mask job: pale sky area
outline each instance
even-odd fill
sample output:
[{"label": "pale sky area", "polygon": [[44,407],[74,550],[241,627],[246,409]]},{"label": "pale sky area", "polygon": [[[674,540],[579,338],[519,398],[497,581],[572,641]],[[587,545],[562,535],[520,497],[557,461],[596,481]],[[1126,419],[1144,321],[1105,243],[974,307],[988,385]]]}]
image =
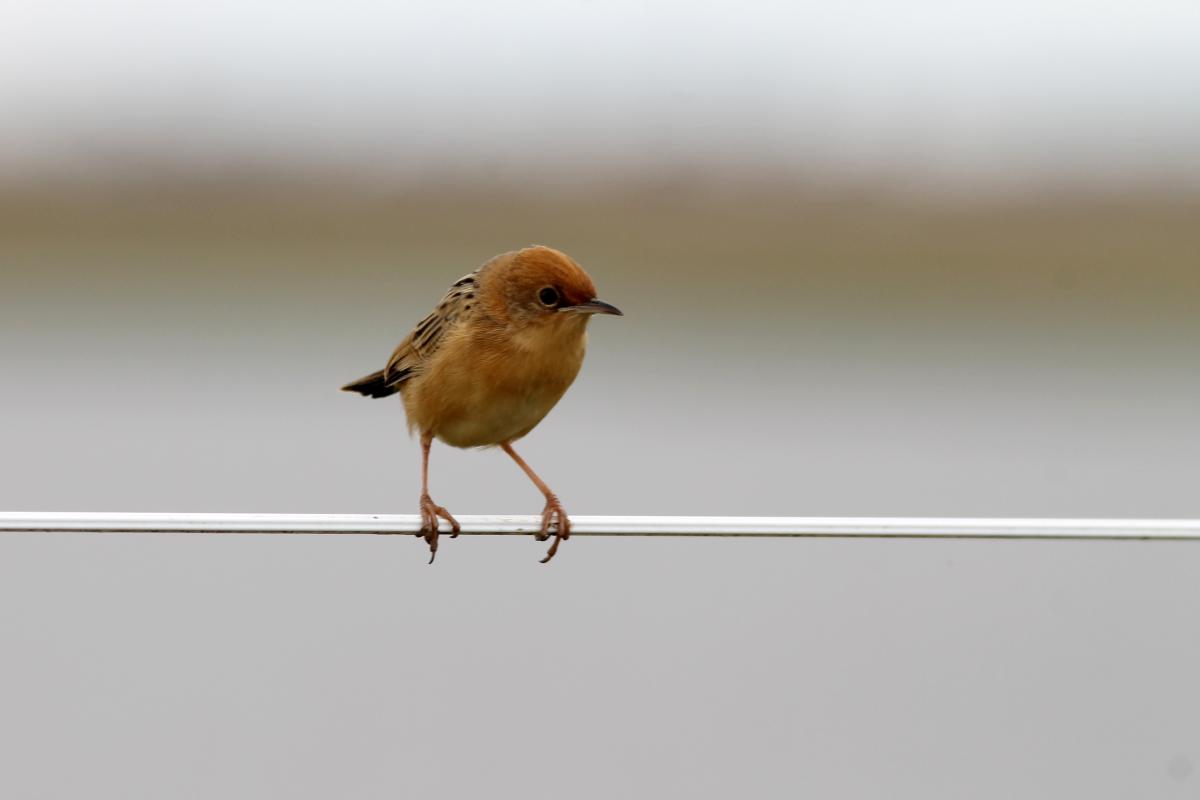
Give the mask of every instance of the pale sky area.
[{"label": "pale sky area", "polygon": [[1169,179],[1189,183],[1200,179],[1200,3],[1191,2],[1114,3],[1051,2],[645,3],[300,3],[254,0],[216,4],[103,2],[9,3],[0,35],[0,168],[11,177],[94,169],[120,174],[136,167],[337,171],[385,179],[445,169],[597,174],[616,168],[793,168],[817,174],[918,176],[930,180],[1008,180],[1038,177]]}]

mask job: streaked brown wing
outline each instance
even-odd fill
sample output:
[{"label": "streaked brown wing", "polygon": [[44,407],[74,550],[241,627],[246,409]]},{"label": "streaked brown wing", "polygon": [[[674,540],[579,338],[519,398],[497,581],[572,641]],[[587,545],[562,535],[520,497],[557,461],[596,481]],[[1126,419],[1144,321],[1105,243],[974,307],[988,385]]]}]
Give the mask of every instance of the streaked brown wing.
[{"label": "streaked brown wing", "polygon": [[462,321],[475,296],[478,285],[478,270],[457,280],[434,310],[417,324],[413,330],[395,350],[383,372],[384,381],[390,387],[397,387],[420,371],[422,364],[436,352],[448,332]]}]

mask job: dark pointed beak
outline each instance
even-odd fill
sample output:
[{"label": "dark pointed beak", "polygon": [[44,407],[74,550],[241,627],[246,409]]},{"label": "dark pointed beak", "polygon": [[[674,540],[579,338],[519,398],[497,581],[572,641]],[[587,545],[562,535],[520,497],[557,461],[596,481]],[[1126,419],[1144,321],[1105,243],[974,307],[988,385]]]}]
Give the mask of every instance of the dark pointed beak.
[{"label": "dark pointed beak", "polygon": [[571,306],[566,306],[560,309],[563,312],[574,312],[586,314],[606,314],[610,315],[623,316],[623,313],[613,305],[596,299],[590,301]]}]

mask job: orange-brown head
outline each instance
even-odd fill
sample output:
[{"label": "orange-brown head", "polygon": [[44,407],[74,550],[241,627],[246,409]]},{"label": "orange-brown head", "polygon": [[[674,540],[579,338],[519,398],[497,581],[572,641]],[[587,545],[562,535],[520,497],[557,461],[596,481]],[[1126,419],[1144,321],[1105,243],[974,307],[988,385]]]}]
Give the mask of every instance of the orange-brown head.
[{"label": "orange-brown head", "polygon": [[492,311],[518,324],[580,325],[593,314],[623,315],[616,307],[597,299],[595,286],[589,275],[572,259],[560,251],[544,246],[533,246],[498,256],[483,270],[482,275],[494,304]]}]

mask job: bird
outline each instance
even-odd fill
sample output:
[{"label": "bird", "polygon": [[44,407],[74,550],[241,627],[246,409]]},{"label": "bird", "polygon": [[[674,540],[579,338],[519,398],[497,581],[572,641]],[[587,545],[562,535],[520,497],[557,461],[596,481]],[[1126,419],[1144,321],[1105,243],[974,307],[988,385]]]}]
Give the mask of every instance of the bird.
[{"label": "bird", "polygon": [[419,536],[429,545],[431,565],[437,555],[440,521],[448,523],[452,539],[461,531],[458,521],[443,507],[434,502],[429,493],[429,456],[434,439],[457,448],[500,447],[522,470],[546,498],[537,541],[554,539],[541,563],[548,563],[571,533],[571,521],[558,497],[513,448],[513,443],[530,433],[559,401],[579,373],[585,355],[588,321],[595,315],[624,316],[618,308],[597,298],[596,287],[587,272],[564,252],[537,244],[498,255],[455,282],[434,310],[419,322],[395,349],[384,367],[341,388],[373,399],[401,394],[410,435],[418,432],[422,453]]}]

